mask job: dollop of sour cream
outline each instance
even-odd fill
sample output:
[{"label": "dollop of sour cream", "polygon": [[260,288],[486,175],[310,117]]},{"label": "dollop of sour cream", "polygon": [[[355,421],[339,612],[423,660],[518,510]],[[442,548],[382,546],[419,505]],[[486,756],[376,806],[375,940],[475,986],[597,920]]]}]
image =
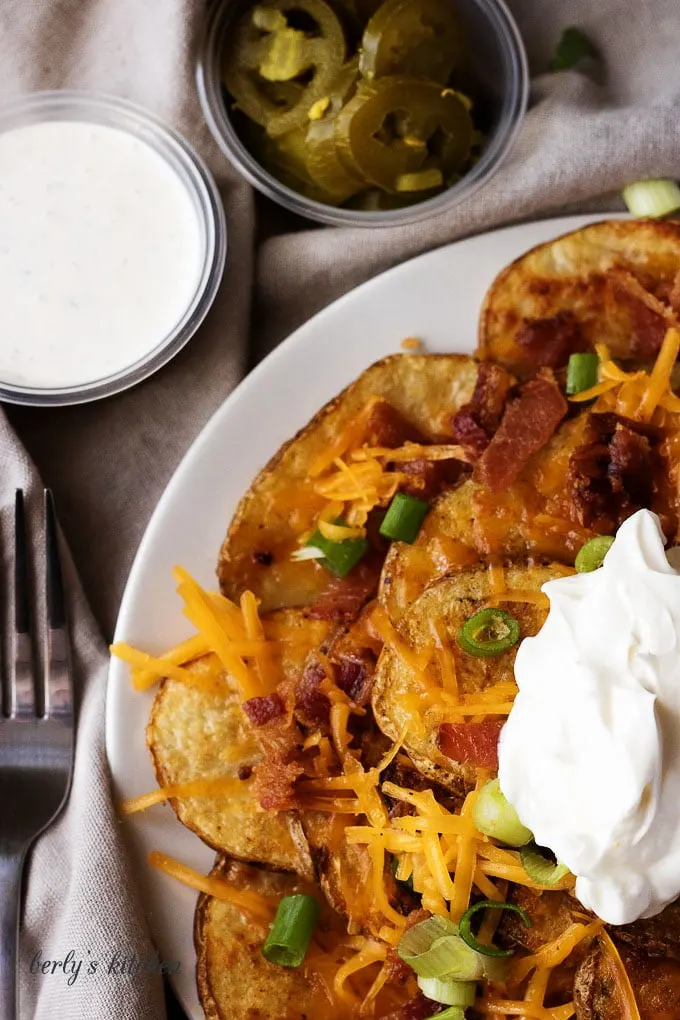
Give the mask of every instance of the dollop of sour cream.
[{"label": "dollop of sour cream", "polygon": [[550,599],[549,615],[539,634],[522,642],[514,665],[519,693],[500,738],[499,757],[500,787],[540,846],[548,847],[577,877],[575,892],[580,902],[610,924],[622,924],[656,914],[680,895],[680,574],[669,565],[657,516],[643,509],[623,523],[600,569],[547,582],[542,589]]}]

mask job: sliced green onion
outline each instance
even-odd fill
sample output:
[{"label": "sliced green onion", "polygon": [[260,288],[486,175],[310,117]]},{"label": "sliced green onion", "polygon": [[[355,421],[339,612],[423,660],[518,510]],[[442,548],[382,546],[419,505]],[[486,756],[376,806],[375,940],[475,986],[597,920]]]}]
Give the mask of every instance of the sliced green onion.
[{"label": "sliced green onion", "polygon": [[464,623],[456,638],[458,644],[466,652],[473,655],[487,657],[501,654],[518,642],[520,635],[520,627],[518,621],[507,612],[494,608],[486,608],[476,613]]},{"label": "sliced green onion", "polygon": [[551,71],[571,70],[583,59],[587,57],[594,57],[598,55],[595,47],[582,30],[576,27],[568,27],[563,32],[556,49],[555,54],[549,65]]},{"label": "sliced green onion", "polygon": [[457,936],[458,932],[457,926],[447,918],[435,915],[414,925],[406,931],[397,945],[397,953],[401,959],[415,969],[415,964],[418,959],[429,951],[433,943],[445,936]]},{"label": "sliced green onion", "polygon": [[598,380],[598,373],[599,359],[596,353],[577,353],[570,356],[567,368],[566,391],[567,395],[578,394],[595,386]]},{"label": "sliced green onion", "polygon": [[623,190],[622,196],[631,214],[638,218],[656,218],[666,216],[680,209],[680,189],[675,181],[664,179],[643,181],[632,183],[626,186]]},{"label": "sliced green onion", "polygon": [[476,993],[476,982],[462,982],[449,978],[428,978],[418,977],[418,986],[425,996],[433,1001],[463,1009],[474,1004]]},{"label": "sliced green onion", "polygon": [[472,814],[473,820],[478,830],[488,836],[514,847],[520,847],[530,842],[533,838],[533,834],[520,820],[514,808],[507,800],[501,790],[498,778],[486,783],[479,792],[474,804]]},{"label": "sliced green onion", "polygon": [[611,536],[598,536],[590,540],[579,550],[575,560],[575,567],[578,573],[592,572],[602,566],[604,560],[607,553],[613,544],[615,539]]},{"label": "sliced green onion", "polygon": [[453,1006],[427,1019],[429,1020],[466,1020],[465,1015],[465,1010],[460,1007]]},{"label": "sliced green onion", "polygon": [[429,504],[425,501],[404,493],[396,493],[386,513],[379,530],[380,534],[384,537],[394,541],[401,541],[412,544],[416,539],[425,516],[429,508]]},{"label": "sliced green onion", "polygon": [[319,916],[320,906],[314,897],[304,894],[296,894],[283,898],[279,903],[272,927],[262,949],[262,953],[267,961],[285,967],[299,967],[303,962]]},{"label": "sliced green onion", "polygon": [[313,546],[305,546],[296,550],[291,554],[290,559],[295,562],[298,562],[310,560],[317,560],[325,558],[322,550]]},{"label": "sliced green onion", "polygon": [[399,865],[399,860],[397,856],[393,855],[391,863],[391,870],[396,882],[405,888],[410,892],[414,892],[413,883],[413,877],[411,874],[407,880],[401,880],[396,877]]},{"label": "sliced green onion", "polygon": [[556,884],[569,873],[568,867],[562,863],[550,861],[542,855],[534,843],[522,847],[520,851],[520,857],[523,868],[530,879],[539,885],[551,886]]},{"label": "sliced green onion", "polygon": [[[320,564],[334,574],[340,577],[345,577],[367,553],[370,547],[368,540],[364,538],[346,539],[337,543],[325,538],[317,529],[312,535],[304,546],[321,551],[323,558],[319,560]],[[338,525],[347,526],[340,517],[333,522]]]},{"label": "sliced green onion", "polygon": [[495,946],[479,943],[471,930],[471,920],[477,912],[487,909],[507,910],[518,914],[526,928],[532,928],[532,922],[527,913],[515,904],[489,900],[482,900],[469,907],[462,917],[459,924],[459,933],[462,940],[476,952],[482,955],[492,957],[508,957],[512,955],[513,950],[505,950]]},{"label": "sliced green onion", "polygon": [[459,938],[457,925],[445,918],[434,916],[415,925],[406,932],[396,947],[397,953],[421,978],[449,978],[459,981],[477,981],[483,979],[502,981],[507,977],[506,961],[487,958],[474,951]]}]

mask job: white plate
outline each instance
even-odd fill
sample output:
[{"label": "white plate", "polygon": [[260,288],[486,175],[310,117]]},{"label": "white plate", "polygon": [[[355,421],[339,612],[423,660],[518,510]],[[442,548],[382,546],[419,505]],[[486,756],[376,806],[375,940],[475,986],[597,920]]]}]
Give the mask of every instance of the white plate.
[{"label": "white plate", "polygon": [[[181,615],[170,570],[180,562],[204,585],[213,586],[216,559],[231,513],[253,477],[282,443],[306,423],[318,409],[374,361],[400,349],[400,341],[409,335],[421,338],[430,352],[470,352],[475,348],[478,316],[483,296],[496,274],[508,263],[533,246],[603,217],[568,217],[517,226],[452,244],[406,263],[369,282],[325,309],[288,338],[234,391],[193,444],[161,498],[138,551],[123,598],[115,636],[153,652],[160,652],[188,635],[188,625]],[[191,1020],[203,1020],[195,989],[193,919],[196,896],[190,890],[145,865],[146,853],[155,847],[207,873],[215,854],[179,823],[169,807],[159,806],[128,821],[153,939],[163,960],[180,960],[181,972],[173,978],[176,991]],[[133,692],[125,665],[113,660],[109,677],[106,739],[116,798],[133,797],[157,786],[145,744],[145,727],[154,694]]]}]

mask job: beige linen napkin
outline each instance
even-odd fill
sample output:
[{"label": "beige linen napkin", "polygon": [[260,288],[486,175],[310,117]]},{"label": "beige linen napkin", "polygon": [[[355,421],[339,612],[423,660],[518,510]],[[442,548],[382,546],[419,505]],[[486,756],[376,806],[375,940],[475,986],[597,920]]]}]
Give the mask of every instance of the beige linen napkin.
[{"label": "beige linen napkin", "polygon": [[[1,0],[0,5],[0,98],[35,88],[83,87],[112,92],[146,105],[182,131],[206,157],[221,187],[229,223],[229,261],[221,293],[201,332],[170,366],[131,392],[94,405],[60,410],[7,409],[0,424],[2,537],[7,540],[13,487],[22,484],[38,504],[40,481],[24,449],[35,462],[42,480],[54,488],[62,524],[95,622],[73,570],[69,577],[76,631],[76,672],[81,698],[75,785],[67,812],[34,851],[29,872],[22,949],[22,1018],[154,1020],[164,1015],[158,979],[85,974],[88,958],[109,959],[116,950],[145,956],[150,949],[124,847],[109,797],[103,742],[106,657],[104,637],[110,638],[128,568],[152,509],[182,454],[251,362],[321,306],[374,273],[434,245],[501,224],[574,209],[619,207],[616,194],[627,180],[650,176],[680,176],[680,6],[673,0],[510,0],[527,43],[534,78],[531,109],[516,149],[493,181],[466,204],[428,223],[386,231],[317,229],[259,203],[258,235],[265,239],[255,253],[254,197],[211,142],[197,103],[193,74],[205,0]],[[602,63],[555,76],[543,73],[562,28],[572,23],[583,27],[602,53]],[[39,948],[43,959],[62,959],[69,950],[84,964],[77,980],[30,974],[30,964]],[[248,333],[253,285],[255,314],[249,350]]]}]

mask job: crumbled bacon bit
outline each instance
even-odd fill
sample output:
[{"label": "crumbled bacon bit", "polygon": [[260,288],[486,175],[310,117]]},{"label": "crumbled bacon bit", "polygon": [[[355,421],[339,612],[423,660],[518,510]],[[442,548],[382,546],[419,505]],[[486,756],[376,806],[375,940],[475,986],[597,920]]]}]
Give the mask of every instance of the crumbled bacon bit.
[{"label": "crumbled bacon bit", "polygon": [[607,412],[602,414],[590,413],[585,430],[583,443],[571,454],[567,479],[567,488],[573,517],[582,526],[603,531],[612,531],[629,516],[642,507],[651,505],[654,492],[654,481],[658,466],[658,445],[660,434],[657,428]]},{"label": "crumbled bacon bit", "polygon": [[401,984],[405,982],[413,972],[411,967],[401,959],[394,948],[390,947],[387,951],[385,963],[386,964],[387,982],[391,984]]},{"label": "crumbled bacon bit", "polygon": [[356,619],[363,606],[376,589],[383,557],[369,556],[355,567],[346,578],[332,578],[308,611],[309,616],[316,619],[350,622]]},{"label": "crumbled bacon bit", "polygon": [[243,765],[239,767],[237,774],[239,780],[244,781],[248,780],[251,776],[253,771],[253,765]]},{"label": "crumbled bacon bit", "polygon": [[297,805],[293,786],[305,769],[300,759],[302,738],[298,727],[287,713],[283,716],[278,716],[263,725],[258,727],[256,733],[264,755],[263,759],[254,769],[254,789],[261,805],[266,810],[289,810]]},{"label": "crumbled bacon bit", "polygon": [[498,429],[478,463],[473,474],[474,479],[483,483],[492,491],[499,491],[506,488],[515,480],[530,457],[546,444],[567,412],[568,406],[550,369],[542,369],[538,376],[520,387],[518,396],[508,404]]},{"label": "crumbled bacon bit", "polygon": [[452,418],[452,429],[454,437],[472,460],[477,460],[482,454],[499,426],[505,405],[512,383],[512,378],[503,367],[490,362],[482,362],[479,366],[474,390],[470,402],[462,407]]},{"label": "crumbled bacon bit", "polygon": [[477,767],[498,770],[498,742],[503,720],[490,718],[477,723],[445,723],[440,726],[438,741],[441,751],[452,760],[464,764],[469,764]]},{"label": "crumbled bacon bit", "polygon": [[474,412],[464,407],[452,418],[452,429],[455,440],[461,445],[472,462],[479,459],[489,444],[490,438],[482,427],[475,420]]},{"label": "crumbled bacon bit", "polygon": [[272,720],[285,715],[286,709],[284,702],[278,693],[275,692],[266,696],[262,696],[254,697],[245,701],[242,706],[252,724],[259,727],[268,723]]},{"label": "crumbled bacon bit", "polygon": [[273,561],[273,553],[266,551],[253,551],[252,558],[255,563],[265,566],[270,566]]},{"label": "crumbled bacon bit", "polygon": [[295,691],[295,709],[297,718],[305,725],[311,727],[328,724],[330,713],[330,702],[327,696],[318,689],[320,685],[326,677],[326,673],[320,662],[316,659],[311,659],[306,663]]},{"label": "crumbled bacon bit", "polygon": [[465,469],[464,463],[456,460],[429,461],[424,457],[418,459],[402,462],[395,466],[397,470],[408,476],[408,480],[400,484],[400,491],[428,501],[438,495],[443,489],[456,483]]},{"label": "crumbled bacon bit", "polygon": [[370,700],[376,661],[376,657],[370,649],[364,648],[356,655],[342,655],[335,664],[337,686],[341,688],[355,704],[364,707]]},{"label": "crumbled bacon bit", "polygon": [[365,429],[365,442],[370,446],[380,446],[392,448],[397,448],[408,442],[422,443],[427,441],[418,428],[412,424],[394,407],[385,400],[376,400],[370,408]]},{"label": "crumbled bacon bit", "polygon": [[589,350],[590,346],[584,336],[579,322],[573,312],[566,309],[546,319],[528,319],[524,321],[515,334],[516,343],[525,353],[530,364],[536,368],[543,367],[557,368],[566,365],[571,354]]}]

